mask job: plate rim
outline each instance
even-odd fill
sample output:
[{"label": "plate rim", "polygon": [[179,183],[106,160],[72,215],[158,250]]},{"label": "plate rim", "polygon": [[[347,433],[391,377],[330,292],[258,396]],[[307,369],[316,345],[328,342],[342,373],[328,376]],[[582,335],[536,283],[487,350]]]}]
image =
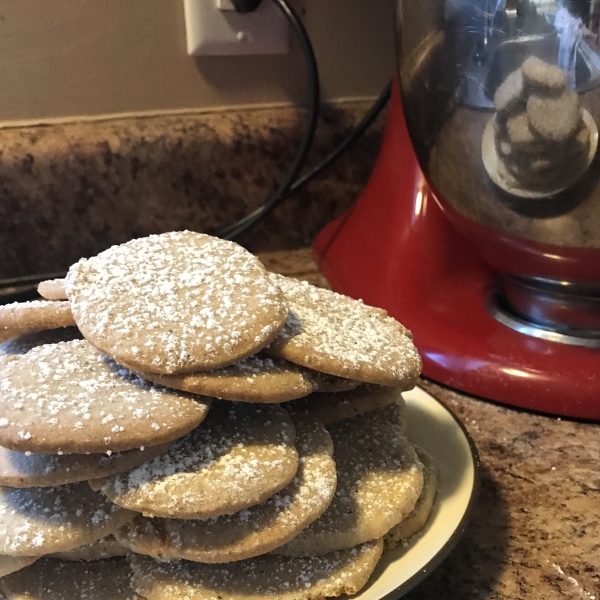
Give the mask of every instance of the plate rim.
[{"label": "plate rim", "polygon": [[470,497],[466,508],[456,528],[448,539],[433,557],[415,573],[393,590],[383,596],[378,600],[398,600],[404,595],[420,583],[447,558],[457,545],[464,535],[471,521],[479,499],[481,484],[481,459],[475,441],[463,423],[449,406],[435,395],[418,385],[412,389],[417,389],[425,393],[447,411],[461,430],[467,441],[473,462],[473,484]]}]

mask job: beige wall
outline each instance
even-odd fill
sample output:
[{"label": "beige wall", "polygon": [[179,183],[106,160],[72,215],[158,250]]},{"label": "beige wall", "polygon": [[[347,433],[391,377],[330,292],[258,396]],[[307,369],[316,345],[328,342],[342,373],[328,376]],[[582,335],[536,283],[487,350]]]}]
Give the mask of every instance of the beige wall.
[{"label": "beige wall", "polygon": [[[28,120],[41,121],[57,117],[71,117],[147,111],[210,108],[273,102],[303,102],[305,92],[303,66],[298,48],[293,44],[291,54],[280,56],[194,58],[186,56],[183,11],[183,0],[0,0],[0,121]],[[393,71],[393,9],[391,0],[302,0],[303,18],[315,47],[320,67],[324,97],[329,100],[377,95]]]}]

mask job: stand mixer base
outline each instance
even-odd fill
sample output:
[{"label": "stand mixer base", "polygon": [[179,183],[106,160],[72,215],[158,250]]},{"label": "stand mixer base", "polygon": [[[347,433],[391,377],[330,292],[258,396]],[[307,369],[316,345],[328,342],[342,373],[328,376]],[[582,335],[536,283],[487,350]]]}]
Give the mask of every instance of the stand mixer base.
[{"label": "stand mixer base", "polygon": [[465,392],[510,405],[557,415],[600,420],[600,350],[532,337],[502,324],[487,312],[490,302],[500,287],[499,277],[478,255],[467,241],[457,233],[443,213],[420,170],[406,130],[397,89],[392,100],[382,147],[374,172],[358,202],[342,216],[325,227],[316,240],[314,251],[321,268],[335,290],[384,308],[413,332],[416,344],[423,358],[425,376]]}]

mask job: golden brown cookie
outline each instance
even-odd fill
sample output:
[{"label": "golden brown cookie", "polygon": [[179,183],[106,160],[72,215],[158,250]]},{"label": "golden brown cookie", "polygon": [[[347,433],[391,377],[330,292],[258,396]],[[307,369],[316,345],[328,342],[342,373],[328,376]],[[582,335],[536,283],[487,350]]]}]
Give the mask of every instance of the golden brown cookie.
[{"label": "golden brown cookie", "polygon": [[564,143],[577,135],[581,128],[582,118],[582,111],[577,93],[572,90],[566,90],[558,96],[549,98],[534,95],[530,96],[527,102],[527,117],[532,128],[538,136],[551,143]]},{"label": "golden brown cookie", "polygon": [[0,555],[0,578],[25,568],[35,562],[40,557],[15,557]]},{"label": "golden brown cookie", "polygon": [[165,561],[179,558],[208,563],[218,563],[242,560],[263,554],[287,542],[322,514],[330,504],[336,489],[336,467],[332,459],[333,445],[330,437],[322,425],[312,420],[300,419],[294,421],[296,426],[296,443],[299,453],[299,469],[293,481],[281,491],[261,503],[233,514],[223,515],[213,519],[193,520],[136,518],[117,533],[118,540],[136,553],[149,555]]},{"label": "golden brown cookie", "polygon": [[0,306],[0,330],[4,330],[5,336],[10,330],[14,330],[25,333],[37,330],[74,326],[75,322],[69,302],[44,300],[35,300],[27,302],[19,302]]},{"label": "golden brown cookie", "polygon": [[509,143],[515,151],[525,151],[528,149],[543,150],[543,140],[541,141],[539,137],[532,129],[528,118],[525,111],[509,118],[506,123],[506,131]]},{"label": "golden brown cookie", "polygon": [[109,451],[121,451],[167,443],[182,436],[198,425],[207,415],[210,399],[152,386],[106,357],[85,341],[73,341],[37,347],[9,362],[0,361],[0,446],[21,452],[48,453],[99,453]]},{"label": "golden brown cookie", "polygon": [[0,344],[0,355],[21,355],[38,346],[63,342],[83,339],[79,330],[75,327],[60,328],[37,331],[23,334],[16,331],[17,335],[11,336],[11,339]]},{"label": "golden brown cookie", "polygon": [[87,483],[77,483],[57,487],[20,489],[0,487],[0,554],[12,556],[34,556],[69,550],[92,543],[113,533],[135,517],[135,513],[123,509],[110,502],[100,494],[91,490]]},{"label": "golden brown cookie", "polygon": [[397,525],[390,530],[384,537],[384,541],[386,550],[392,550],[400,544],[406,542],[421,531],[427,522],[432,510],[437,490],[438,470],[431,456],[426,451],[415,445],[415,450],[420,460],[424,466],[424,483],[422,492],[412,512]]},{"label": "golden brown cookie", "polygon": [[285,360],[272,358],[261,353],[220,369],[187,375],[164,375],[141,372],[140,376],[152,382],[176,389],[223,399],[247,402],[264,403],[278,403],[305,396],[314,391],[316,387],[311,372]]},{"label": "golden brown cookie", "polygon": [[18,361],[19,357],[15,355],[0,355],[0,370],[4,364],[5,365],[6,365],[11,362]]},{"label": "golden brown cookie", "polygon": [[39,283],[37,289],[39,295],[48,300],[68,300],[65,288],[65,279],[53,279],[51,280],[46,280]]},{"label": "golden brown cookie", "polygon": [[143,600],[131,590],[130,583],[131,571],[125,558],[117,558],[90,563],[84,562],[65,562],[50,558],[43,558],[28,568],[0,580],[0,588],[8,600]]},{"label": "golden brown cookie", "polygon": [[41,487],[48,487],[110,476],[124,471],[128,471],[157,456],[166,452],[171,444],[163,445],[108,454],[68,454],[64,455],[50,454],[37,454],[17,452],[0,447],[0,486],[20,488]]},{"label": "golden brown cookie", "polygon": [[345,419],[354,417],[373,410],[397,403],[400,410],[404,403],[399,389],[394,387],[372,385],[374,384],[363,384],[352,391],[334,393],[317,393],[285,404],[285,408],[293,414],[308,415],[326,425]]},{"label": "golden brown cookie", "polygon": [[335,497],[325,513],[284,546],[276,549],[273,553],[288,556],[304,556],[317,555],[351,547],[369,540],[379,538],[404,519],[413,509],[421,493],[423,485],[423,468],[411,444],[404,437],[397,421],[397,408],[393,405],[363,414],[358,417],[337,422],[328,427],[334,442],[334,456],[337,467],[338,486]]},{"label": "golden brown cookie", "polygon": [[367,306],[360,301],[283,276],[271,274],[271,280],[279,285],[290,308],[290,314],[283,329],[266,351],[271,354],[312,369],[333,375],[370,383],[398,386],[408,389],[413,386],[421,370],[421,360],[406,329],[383,310]]},{"label": "golden brown cookie", "polygon": [[523,77],[526,84],[538,91],[554,93],[561,92],[567,88],[567,80],[565,74],[560,67],[545,62],[534,55],[525,60],[521,67]]},{"label": "golden brown cookie", "polygon": [[298,454],[294,446],[295,430],[288,413],[276,404],[260,405],[223,402],[214,405],[204,423],[172,446],[168,452],[127,473],[90,483],[96,489],[100,489],[109,499],[123,507],[140,512],[146,516],[185,519],[203,519],[236,512],[259,503],[281,490],[294,478],[298,467]]},{"label": "golden brown cookie", "polygon": [[134,555],[130,558],[133,574],[132,585],[134,590],[148,600],[260,600],[267,598],[282,600],[319,600],[344,594],[355,594],[366,584],[381,556],[383,544],[380,539],[354,548],[317,557],[291,558],[267,555],[229,564],[209,565],[186,561],[178,561],[170,563],[160,563],[151,558]]},{"label": "golden brown cookie", "polygon": [[[49,557],[68,561],[84,561],[89,562],[128,555],[128,550],[118,543],[113,534],[93,543],[68,551],[51,554]],[[129,526],[126,523],[125,527]]]},{"label": "golden brown cookie", "polygon": [[116,360],[138,370],[167,374],[192,373],[220,368],[252,355],[271,342],[285,322],[287,307],[280,291],[268,278],[260,261],[239,245],[203,234],[185,231],[162,234],[134,240],[111,248],[90,259],[83,259],[71,267],[66,279],[66,289],[77,324],[84,336],[98,348]]}]

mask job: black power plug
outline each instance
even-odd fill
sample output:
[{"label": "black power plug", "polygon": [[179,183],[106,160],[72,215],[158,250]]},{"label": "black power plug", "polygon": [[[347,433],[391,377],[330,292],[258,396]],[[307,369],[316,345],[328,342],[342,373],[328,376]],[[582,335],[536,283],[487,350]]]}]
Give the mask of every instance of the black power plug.
[{"label": "black power plug", "polygon": [[235,8],[237,12],[242,13],[247,13],[255,11],[258,7],[261,4],[262,0],[231,0],[231,1]]}]

